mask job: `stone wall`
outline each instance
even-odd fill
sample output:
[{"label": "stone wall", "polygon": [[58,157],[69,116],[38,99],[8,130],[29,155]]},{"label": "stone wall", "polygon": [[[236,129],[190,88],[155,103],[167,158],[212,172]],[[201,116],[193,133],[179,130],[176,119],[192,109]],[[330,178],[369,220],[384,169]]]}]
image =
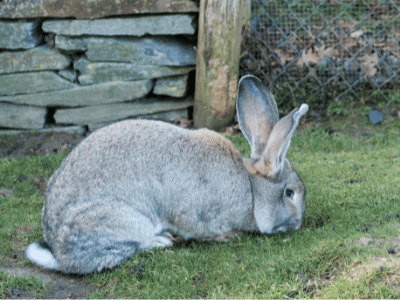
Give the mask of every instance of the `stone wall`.
[{"label": "stone wall", "polygon": [[45,128],[77,128],[83,126],[91,131],[110,123],[123,119],[140,117],[173,121],[178,117],[188,118],[188,111],[193,105],[193,96],[188,92],[189,86],[194,86],[193,74],[196,58],[196,31],[197,13],[129,15],[110,17],[99,19],[51,19],[41,17],[25,19],[16,18],[6,19],[2,16],[0,6],[0,126],[1,130],[12,129],[39,130]]}]

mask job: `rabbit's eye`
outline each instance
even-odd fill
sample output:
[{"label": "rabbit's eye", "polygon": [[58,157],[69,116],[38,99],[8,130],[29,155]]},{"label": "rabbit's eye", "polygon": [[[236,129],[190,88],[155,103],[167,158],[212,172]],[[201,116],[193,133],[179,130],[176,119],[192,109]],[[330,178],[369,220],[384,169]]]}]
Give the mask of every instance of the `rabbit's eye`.
[{"label": "rabbit's eye", "polygon": [[285,196],[289,198],[290,198],[294,195],[294,191],[288,188],[285,188],[284,193]]}]

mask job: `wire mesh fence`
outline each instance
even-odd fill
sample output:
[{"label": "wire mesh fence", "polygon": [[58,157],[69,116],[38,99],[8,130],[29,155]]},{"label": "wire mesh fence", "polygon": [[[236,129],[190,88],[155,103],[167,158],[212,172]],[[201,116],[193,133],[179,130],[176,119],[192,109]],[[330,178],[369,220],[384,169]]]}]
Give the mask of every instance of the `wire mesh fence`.
[{"label": "wire mesh fence", "polygon": [[365,1],[359,0],[286,0],[282,1],[252,0],[252,17],[243,35],[240,70],[241,75],[250,74],[257,76],[277,95],[277,102],[291,102],[295,105],[307,99],[308,102],[317,104],[323,109],[329,101],[361,101],[365,103],[378,99],[384,99],[387,103],[400,100],[400,1],[388,0]]}]

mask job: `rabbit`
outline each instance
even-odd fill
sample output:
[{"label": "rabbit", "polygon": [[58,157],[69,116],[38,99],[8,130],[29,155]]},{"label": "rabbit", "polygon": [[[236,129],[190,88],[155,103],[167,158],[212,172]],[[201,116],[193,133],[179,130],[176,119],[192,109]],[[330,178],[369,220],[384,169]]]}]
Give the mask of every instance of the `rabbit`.
[{"label": "rabbit", "polygon": [[25,255],[31,262],[44,268],[65,273],[84,274],[114,268],[136,253],[158,247],[171,246],[173,242],[164,233],[169,232],[186,239],[213,240],[235,231],[269,234],[296,230],[300,228],[305,209],[305,187],[286,156],[292,136],[300,119],[308,110],[308,105],[304,104],[279,120],[277,105],[273,96],[257,77],[246,75],[239,81],[236,109],[241,130],[251,147],[251,158],[243,158],[230,141],[218,133],[207,129],[189,130],[167,123],[151,120],[126,120],[104,127],[93,133],[80,143],[64,160],[49,180],[42,212],[42,229],[44,242],[34,242],[27,247]]}]

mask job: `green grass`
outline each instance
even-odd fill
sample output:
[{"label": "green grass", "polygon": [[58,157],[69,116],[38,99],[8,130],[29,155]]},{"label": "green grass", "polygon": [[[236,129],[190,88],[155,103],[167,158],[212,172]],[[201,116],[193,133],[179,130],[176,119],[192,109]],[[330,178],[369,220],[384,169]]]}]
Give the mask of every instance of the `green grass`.
[{"label": "green grass", "polygon": [[[1,298],[12,298],[13,295],[18,294],[23,295],[27,291],[32,290],[34,291],[32,295],[28,295],[31,297],[40,298],[43,296],[44,287],[42,283],[38,279],[33,276],[28,277],[30,278],[21,277],[17,277],[13,275],[9,275],[3,272],[0,272],[0,294]],[[13,291],[13,289],[17,289],[19,291]]]},{"label": "green grass", "polygon": [[0,142],[0,148],[5,148],[7,147],[7,143],[12,141],[16,139],[16,136],[14,135],[10,135],[8,136],[2,136]]},{"label": "green grass", "polygon": [[[338,279],[332,287],[324,291],[321,296],[325,298],[366,298],[379,299],[398,298],[400,294],[399,289],[393,290],[392,286],[386,283],[388,278],[391,276],[391,273],[386,267],[381,270],[376,269],[367,274],[360,277],[358,281],[352,282],[347,279]],[[400,278],[397,275],[396,280],[398,284]]]},{"label": "green grass", "polygon": [[[397,246],[390,240],[399,236],[400,226],[397,218],[387,218],[387,214],[400,214],[400,121],[384,123],[382,133],[374,133],[368,138],[361,136],[336,133],[329,136],[322,126],[308,126],[293,137],[288,156],[307,188],[306,209],[302,228],[298,231],[283,235],[267,236],[256,234],[244,234],[225,243],[188,241],[176,244],[173,248],[153,250],[133,256],[120,267],[106,272],[87,275],[82,279],[90,283],[94,292],[90,297],[97,298],[280,298],[288,297],[303,298],[315,297],[322,298],[400,298],[399,269],[394,269],[390,264],[400,254],[388,254],[387,248]],[[40,224],[40,215],[43,199],[32,180],[41,177],[47,181],[66,154],[52,154],[47,156],[6,160],[0,159],[0,189],[14,189],[10,198],[0,200],[0,220],[0,263],[9,261],[16,252],[19,256],[30,242],[41,239]],[[347,280],[344,274],[357,272],[356,266],[369,264],[377,256],[387,258],[387,263],[381,270],[373,269],[354,280]],[[249,155],[249,146],[240,134],[230,138],[245,156]],[[354,242],[363,237],[383,240],[382,245],[359,247]],[[43,293],[43,287],[30,282],[29,289],[37,293]],[[5,288],[15,285],[0,285],[0,297],[4,297]],[[0,274],[5,281],[14,280],[12,276]],[[21,266],[30,263],[19,258]],[[340,121],[334,127],[340,129]]]},{"label": "green grass", "polygon": [[41,238],[40,227],[40,217],[43,198],[40,194],[38,189],[34,183],[35,179],[42,178],[47,181],[50,176],[59,165],[66,154],[56,154],[48,156],[35,156],[9,160],[5,159],[0,159],[0,189],[12,189],[13,191],[10,197],[0,201],[0,209],[2,212],[0,219],[0,247],[1,258],[11,256],[15,250],[15,245],[24,245],[37,239]]}]

